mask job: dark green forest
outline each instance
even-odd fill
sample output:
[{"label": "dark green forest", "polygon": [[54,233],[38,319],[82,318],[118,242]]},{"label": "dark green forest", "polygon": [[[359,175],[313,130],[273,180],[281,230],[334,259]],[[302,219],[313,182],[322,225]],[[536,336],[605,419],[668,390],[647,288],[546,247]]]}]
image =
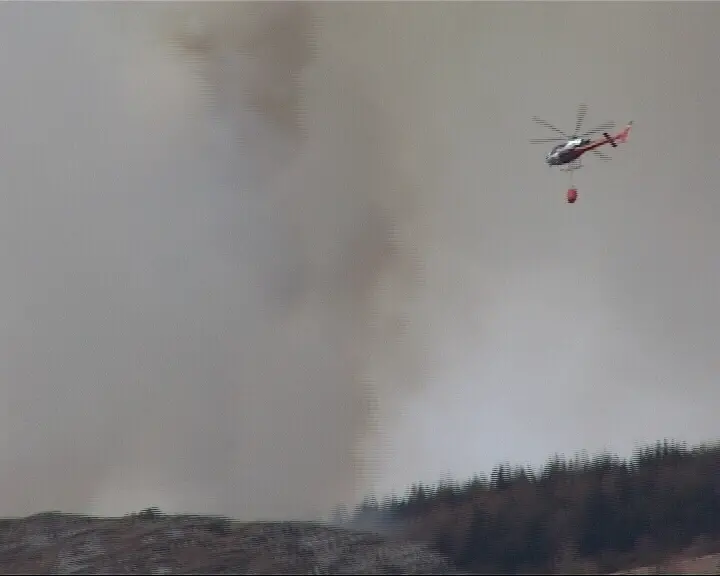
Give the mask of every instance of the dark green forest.
[{"label": "dark green forest", "polygon": [[497,466],[489,478],[477,477],[465,483],[442,482],[433,486],[416,485],[402,498],[393,497],[378,501],[370,496],[348,516],[338,509],[336,520],[358,525],[381,525],[404,537],[429,543],[463,570],[475,573],[597,573],[659,563],[679,552],[704,554],[720,551],[720,444],[688,448],[682,444],[665,441],[636,451],[631,459],[621,459],[604,453],[595,457],[552,458],[540,471],[506,465]]}]

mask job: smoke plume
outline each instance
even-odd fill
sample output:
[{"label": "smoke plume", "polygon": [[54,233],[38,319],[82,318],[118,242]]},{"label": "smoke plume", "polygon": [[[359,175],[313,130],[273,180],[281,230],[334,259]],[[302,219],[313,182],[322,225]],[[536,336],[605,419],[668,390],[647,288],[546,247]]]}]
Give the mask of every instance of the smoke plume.
[{"label": "smoke plume", "polygon": [[7,514],[52,508],[116,514],[151,504],[165,509],[222,513],[242,517],[278,517],[326,512],[333,503],[352,500],[369,487],[380,438],[374,406],[377,382],[407,391],[418,385],[420,339],[412,335],[413,292],[422,274],[414,252],[423,240],[423,229],[414,219],[417,185],[410,160],[399,155],[402,122],[369,86],[371,69],[352,71],[322,27],[342,25],[341,12],[324,21],[322,11],[301,3],[5,8],[8,15],[33,21],[52,11],[57,18],[42,37],[43,51],[28,44],[18,31],[8,30],[14,58],[4,64],[15,116],[6,113],[6,174],[4,252],[9,277],[6,287],[5,407],[4,492]]}]

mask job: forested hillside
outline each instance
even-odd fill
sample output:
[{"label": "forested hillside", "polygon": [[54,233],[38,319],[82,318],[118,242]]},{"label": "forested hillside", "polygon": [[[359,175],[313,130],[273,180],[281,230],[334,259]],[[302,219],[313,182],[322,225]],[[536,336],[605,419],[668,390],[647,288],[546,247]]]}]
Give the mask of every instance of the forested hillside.
[{"label": "forested hillside", "polygon": [[337,518],[355,531],[310,523],[233,522],[226,518],[165,515],[154,508],[120,518],[93,518],[51,513],[0,521],[0,573],[98,573],[103,572],[150,573],[194,573],[369,574],[610,573],[642,566],[656,566],[636,573],[720,573],[720,535],[720,446],[707,446],[691,449],[665,442],[642,450],[627,462],[607,455],[569,460],[554,458],[540,471],[499,465],[488,479],[479,477],[463,484],[417,485],[403,498],[390,498],[379,503],[370,497],[349,517]]},{"label": "forested hillside", "polygon": [[490,478],[479,477],[463,484],[442,483],[436,486],[417,485],[403,498],[390,498],[379,503],[370,497],[354,513],[349,521],[360,524],[378,521],[407,537],[428,542],[462,569],[476,573],[583,572],[610,572],[634,566],[660,563],[671,554],[691,548],[698,554],[714,552],[720,535],[720,445],[704,446],[691,449],[666,441],[637,451],[633,458],[624,460],[605,454],[593,458],[578,457],[571,460],[555,457],[539,472],[505,465],[496,467]]}]

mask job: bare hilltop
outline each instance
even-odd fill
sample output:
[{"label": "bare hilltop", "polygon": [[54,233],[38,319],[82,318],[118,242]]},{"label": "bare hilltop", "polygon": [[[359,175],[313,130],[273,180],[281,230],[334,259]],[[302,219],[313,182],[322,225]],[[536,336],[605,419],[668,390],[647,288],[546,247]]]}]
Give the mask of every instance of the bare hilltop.
[{"label": "bare hilltop", "polygon": [[45,513],[23,518],[0,520],[0,574],[373,574],[461,574],[444,559],[421,544],[391,540],[374,534],[319,524],[296,522],[265,522],[241,523],[218,517],[163,515],[153,509],[120,518],[100,518],[54,513]]}]

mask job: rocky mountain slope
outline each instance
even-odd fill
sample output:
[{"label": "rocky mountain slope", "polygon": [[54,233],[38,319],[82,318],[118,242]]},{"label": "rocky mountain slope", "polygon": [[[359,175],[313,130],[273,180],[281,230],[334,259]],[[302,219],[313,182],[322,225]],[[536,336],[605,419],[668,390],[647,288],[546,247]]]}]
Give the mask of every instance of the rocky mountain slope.
[{"label": "rocky mountain slope", "polygon": [[650,566],[624,571],[615,572],[612,576],[617,575],[633,575],[640,576],[658,574],[688,574],[703,575],[720,574],[720,554],[710,554],[692,558],[684,558],[680,557],[671,559],[660,565]]},{"label": "rocky mountain slope", "polygon": [[370,533],[353,531],[317,524],[293,522],[281,523],[262,522],[236,523],[222,518],[187,516],[164,516],[150,509],[136,515],[112,519],[75,516],[56,513],[45,513],[25,518],[0,520],[0,574],[269,574],[459,574],[446,561],[420,544],[393,541]]}]

